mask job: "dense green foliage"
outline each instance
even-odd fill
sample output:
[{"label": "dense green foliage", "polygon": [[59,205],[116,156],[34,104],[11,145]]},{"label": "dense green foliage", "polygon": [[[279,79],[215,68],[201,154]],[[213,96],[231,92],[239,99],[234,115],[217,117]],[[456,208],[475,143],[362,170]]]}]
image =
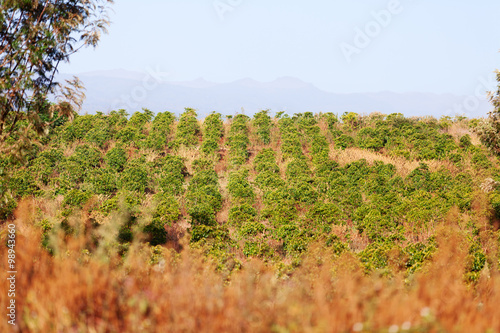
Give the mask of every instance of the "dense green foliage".
[{"label": "dense green foliage", "polygon": [[[466,278],[474,282],[489,259],[481,241],[481,222],[493,223],[500,214],[500,192],[496,187],[500,174],[497,161],[484,146],[474,144],[473,133],[468,127],[476,122],[462,119],[406,118],[399,114],[362,116],[347,112],[340,119],[332,113],[316,115],[309,112],[271,119],[266,110],[256,114],[253,118],[240,114],[224,123],[219,113],[209,114],[200,129],[195,110],[187,109],[178,120],[169,112],[154,114],[148,110],[134,113],[130,118],[123,110],[82,116],[57,128],[44,145],[32,154],[26,166],[6,157],[0,159],[1,220],[10,217],[20,199],[29,197],[56,203],[57,215],[41,218],[39,225],[44,228],[44,245],[49,248],[50,233],[62,230],[69,234],[77,232],[78,227],[70,224],[72,215],[86,213],[95,232],[114,219],[120,223],[114,245],[126,252],[130,242],[141,238],[154,246],[171,243],[170,229],[185,223],[185,231],[191,244],[217,259],[220,269],[235,270],[246,257],[258,257],[276,264],[285,270],[299,264],[302,256],[314,244],[329,249],[334,256],[348,251],[359,257],[367,271],[379,270],[384,272],[395,255],[409,274],[419,269],[436,249],[432,231],[441,224],[453,222],[470,233],[470,264]],[[462,130],[457,136],[449,130],[450,126],[459,126]],[[346,149],[357,152],[359,156],[350,158]],[[291,266],[284,265],[288,258]]]}]

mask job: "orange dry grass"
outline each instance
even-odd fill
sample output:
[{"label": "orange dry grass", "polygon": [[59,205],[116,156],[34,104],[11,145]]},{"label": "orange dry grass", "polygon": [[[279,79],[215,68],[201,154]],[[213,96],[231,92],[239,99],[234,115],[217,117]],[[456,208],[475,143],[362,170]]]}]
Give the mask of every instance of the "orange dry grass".
[{"label": "orange dry grass", "polygon": [[192,174],[194,173],[193,164],[194,161],[202,157],[202,154],[199,148],[194,148],[182,146],[178,148],[176,155],[184,159],[185,165],[189,173]]},{"label": "orange dry grass", "polygon": [[472,131],[466,124],[459,122],[454,122],[445,132],[453,136],[457,142],[458,142],[461,137],[468,134],[471,138],[471,140],[472,144],[476,145],[480,145],[482,143],[481,142],[477,134]]},{"label": "orange dry grass", "polygon": [[[214,266],[198,252],[186,249],[179,255],[167,250],[156,266],[148,264],[150,253],[147,247],[133,244],[127,257],[88,255],[81,253],[86,236],[68,241],[52,258],[39,245],[40,234],[29,224],[32,215],[27,204],[17,213],[16,284],[17,327],[13,329],[4,318],[0,323],[0,331],[47,332],[327,332],[350,332],[355,327],[367,332],[387,332],[389,327],[408,328],[413,332],[473,332],[500,331],[500,277],[496,269],[483,273],[476,287],[463,284],[463,274],[468,254],[466,236],[455,226],[443,226],[436,232],[439,249],[432,262],[416,275],[407,278],[395,268],[392,278],[365,274],[358,260],[349,253],[335,259],[323,249],[312,248],[300,267],[288,278],[279,277],[273,269],[258,260],[248,260],[241,271],[233,273],[229,279],[215,271]],[[0,307],[5,310],[8,300],[6,279],[1,279]],[[0,270],[7,271],[6,251],[2,244]],[[1,242],[5,245],[5,232],[1,231]]]},{"label": "orange dry grass", "polygon": [[364,159],[370,164],[372,164],[376,161],[380,161],[386,164],[393,164],[396,168],[398,175],[405,177],[411,173],[414,169],[418,167],[420,162],[426,163],[431,171],[434,172],[439,170],[444,167],[453,174],[457,174],[461,171],[449,161],[432,160],[416,161],[411,161],[402,157],[388,156],[368,150],[357,148],[347,148],[344,150],[336,149],[332,146],[330,149],[330,158],[338,162],[341,166]]}]

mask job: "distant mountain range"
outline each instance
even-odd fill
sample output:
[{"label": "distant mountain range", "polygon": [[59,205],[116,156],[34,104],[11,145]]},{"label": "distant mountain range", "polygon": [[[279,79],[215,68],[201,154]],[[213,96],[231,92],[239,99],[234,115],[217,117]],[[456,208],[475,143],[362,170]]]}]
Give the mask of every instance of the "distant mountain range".
[{"label": "distant mountain range", "polygon": [[[227,83],[215,83],[200,79],[184,82],[175,82],[165,81],[152,75],[122,70],[113,70],[85,73],[77,75],[85,85],[87,97],[81,113],[107,112],[116,109],[124,108],[130,113],[146,108],[155,112],[170,111],[180,114],[186,106],[197,109],[200,117],[214,111],[224,114],[234,114],[243,110],[248,116],[265,108],[275,112],[284,111],[290,114],[307,111],[318,112],[333,112],[339,114],[349,111],[364,114],[379,112],[386,114],[399,112],[409,116],[420,116],[431,115],[437,117],[445,115],[465,115],[469,117],[485,116],[491,107],[487,100],[474,97],[446,94],[420,93],[399,93],[389,92],[344,94],[322,91],[313,85],[291,77],[283,77],[270,82],[259,82],[249,78]],[[70,78],[73,75],[61,74],[59,80]]]}]

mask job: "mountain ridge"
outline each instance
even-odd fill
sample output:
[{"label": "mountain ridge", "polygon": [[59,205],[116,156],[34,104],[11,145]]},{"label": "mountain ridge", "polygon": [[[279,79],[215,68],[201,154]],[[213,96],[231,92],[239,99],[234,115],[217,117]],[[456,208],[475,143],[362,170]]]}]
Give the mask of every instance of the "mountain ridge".
[{"label": "mountain ridge", "polygon": [[[447,93],[441,94],[422,92],[408,92],[402,93],[389,91],[358,93],[337,93],[327,92],[297,78],[288,76],[280,77],[268,82],[263,82],[250,78],[246,78],[224,83],[211,82],[201,77],[190,81],[166,81],[162,78],[156,78],[151,74],[128,71],[119,69],[115,70],[82,73],[77,75],[85,85],[87,98],[82,109],[82,113],[108,112],[114,109],[126,109],[130,113],[145,108],[158,112],[167,110],[180,114],[186,106],[197,109],[202,116],[214,111],[224,114],[232,114],[243,109],[251,115],[263,109],[293,113],[306,111],[319,112],[333,112],[341,115],[345,111],[367,114],[372,112],[391,113],[402,113],[406,116],[447,116],[464,115],[468,117],[485,116],[490,109],[490,103],[485,99],[477,99],[477,108],[467,110],[465,101],[470,97]],[[74,75],[62,74],[57,79],[65,79]]]}]

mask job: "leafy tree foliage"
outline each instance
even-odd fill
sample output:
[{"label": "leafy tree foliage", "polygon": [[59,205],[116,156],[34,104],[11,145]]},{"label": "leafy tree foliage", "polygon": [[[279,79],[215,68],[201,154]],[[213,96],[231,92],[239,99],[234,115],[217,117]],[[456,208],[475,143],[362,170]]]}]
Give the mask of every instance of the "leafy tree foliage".
[{"label": "leafy tree foliage", "polygon": [[[40,1],[8,0],[2,2],[0,8],[0,144],[11,153],[18,152],[30,146],[34,133],[40,134],[74,115],[74,109],[80,107],[82,99],[81,84],[76,78],[69,86],[62,88],[54,79],[59,63],[69,61],[70,56],[85,46],[96,46],[102,33],[106,31],[108,23],[107,11],[113,0],[50,0]],[[56,96],[58,103],[50,104],[48,98],[51,94]]]},{"label": "leafy tree foliage", "polygon": [[500,71],[497,71],[497,77],[498,87],[496,92],[490,92],[490,100],[493,105],[493,110],[489,114],[488,119],[482,121],[478,127],[477,130],[482,142],[493,151],[497,154],[500,154]]}]

